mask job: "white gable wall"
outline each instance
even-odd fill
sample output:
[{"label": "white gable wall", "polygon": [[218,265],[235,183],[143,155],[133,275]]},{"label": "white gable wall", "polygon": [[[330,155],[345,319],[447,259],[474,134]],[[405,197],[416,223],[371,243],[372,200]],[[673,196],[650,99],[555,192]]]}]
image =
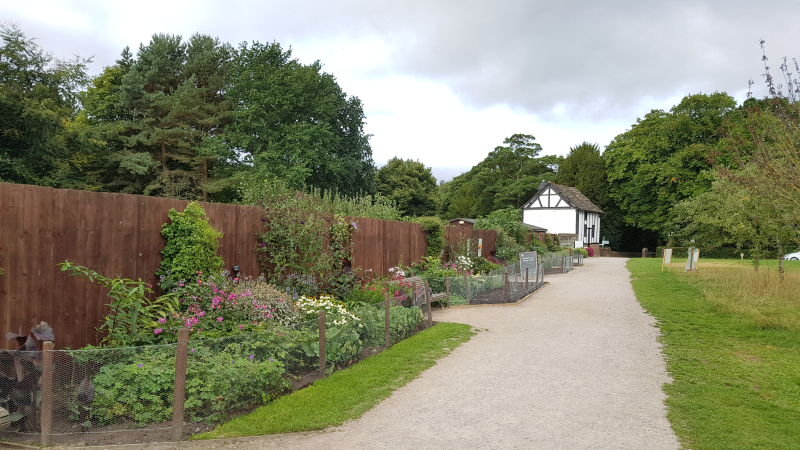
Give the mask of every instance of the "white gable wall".
[{"label": "white gable wall", "polygon": [[576,210],[571,208],[566,208],[562,209],[529,209],[523,210],[523,223],[534,225],[547,229],[548,234],[557,234],[562,233],[573,234],[577,234],[576,225]]}]

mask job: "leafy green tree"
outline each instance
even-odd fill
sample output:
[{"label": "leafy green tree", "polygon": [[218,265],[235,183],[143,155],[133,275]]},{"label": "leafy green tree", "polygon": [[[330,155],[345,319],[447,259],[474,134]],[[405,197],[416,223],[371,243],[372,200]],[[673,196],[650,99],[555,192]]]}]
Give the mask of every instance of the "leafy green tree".
[{"label": "leafy green tree", "polygon": [[378,170],[376,177],[376,184],[377,192],[395,203],[403,215],[417,217],[434,215],[437,207],[437,193],[436,180],[432,175],[431,170],[418,161],[406,160],[394,157]]},{"label": "leafy green tree", "polygon": [[28,38],[15,24],[1,24],[0,31],[2,42],[0,49],[0,181],[62,187],[97,189],[97,184],[91,172],[91,166],[101,150],[85,121],[76,120],[79,92],[87,81],[87,64],[92,60],[77,58],[67,61],[58,59],[41,49],[32,38]]},{"label": "leafy green tree", "polygon": [[686,97],[668,112],[653,110],[634,124],[630,130],[617,136],[607,148],[604,154],[607,165],[607,173],[611,197],[624,213],[627,224],[665,235],[668,230],[669,212],[675,203],[707,191],[711,186],[712,176],[709,172],[719,151],[719,142],[728,124],[725,119],[726,114],[736,107],[735,100],[723,92],[709,95],[699,94]]},{"label": "leafy green tree", "polygon": [[598,144],[592,144],[584,142],[579,145],[572,147],[564,160],[559,166],[556,181],[559,184],[576,188],[595,204],[602,209],[608,205],[610,201],[608,192],[609,188],[606,171],[605,160],[602,155]]},{"label": "leafy green tree", "polygon": [[555,181],[556,173],[564,157],[556,156],[538,157],[542,149],[533,136],[522,134],[515,134],[503,141],[504,145],[496,147],[485,159],[466,173],[454,178],[448,188],[450,196],[443,201],[442,208],[448,218],[463,217],[478,217],[487,215],[495,210],[510,207],[518,208],[535,194],[541,181]]},{"label": "leafy green tree", "polygon": [[375,168],[367,136],[363,130],[365,116],[359,98],[346,96],[332,75],[322,72],[322,66],[318,61],[306,66],[293,59],[290,50],[284,51],[278,43],[266,44],[255,43],[240,45],[233,61],[231,75],[233,80],[227,95],[233,105],[233,122],[225,136],[230,143],[245,154],[254,167],[253,171],[259,179],[279,177],[296,189],[307,183],[319,188],[336,190],[344,194],[373,193]]},{"label": "leafy green tree", "polygon": [[508,207],[503,209],[497,210],[492,212],[485,217],[476,220],[475,229],[485,229],[502,230],[507,234],[519,245],[525,245],[528,228],[523,225],[522,220],[522,214],[519,208]]}]

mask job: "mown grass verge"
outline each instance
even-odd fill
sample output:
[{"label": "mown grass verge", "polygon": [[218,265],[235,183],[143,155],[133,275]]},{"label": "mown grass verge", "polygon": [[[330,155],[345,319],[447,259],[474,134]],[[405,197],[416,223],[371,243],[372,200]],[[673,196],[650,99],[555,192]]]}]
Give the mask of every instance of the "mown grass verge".
[{"label": "mown grass verge", "polygon": [[227,438],[315,430],[338,425],[357,418],[381,401],[389,397],[394,390],[404,385],[435,364],[436,360],[448,354],[475,334],[469,325],[449,323],[441,323],[399,343],[384,351],[346,369],[335,372],[329,377],[316,382],[311,386],[280,398],[256,410],[251,414],[234,419],[206,433],[195,435],[193,439]]},{"label": "mown grass verge", "polygon": [[[750,275],[751,269],[734,262],[704,260],[697,274],[678,272],[662,273],[658,259],[631,259],[628,264],[635,293],[642,306],[659,321],[669,373],[674,381],[663,388],[667,395],[668,417],[683,446],[694,450],[713,449],[750,449],[765,448],[800,449],[800,334],[796,328],[800,294],[794,278],[788,278],[784,287],[776,290],[777,274],[773,268],[772,280],[762,281],[769,274]],[[788,264],[790,273],[800,269],[800,265]],[[796,295],[786,295],[784,290],[792,290]],[[750,277],[752,281],[733,280]],[[713,267],[720,274],[709,273]]]}]

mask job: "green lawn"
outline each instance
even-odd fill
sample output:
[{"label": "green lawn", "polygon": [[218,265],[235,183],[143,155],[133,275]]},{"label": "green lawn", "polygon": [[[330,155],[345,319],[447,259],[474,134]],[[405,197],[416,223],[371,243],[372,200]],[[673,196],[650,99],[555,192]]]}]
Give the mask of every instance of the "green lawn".
[{"label": "green lawn", "polygon": [[782,287],[777,280],[776,261],[767,261],[756,276],[751,267],[739,261],[701,260],[698,274],[687,274],[673,266],[673,273],[662,273],[659,259],[631,259],[628,264],[634,290],[642,306],[659,321],[669,373],[675,381],[663,388],[667,394],[668,418],[684,447],[694,449],[800,449],[800,333],[797,326],[800,308],[800,265],[794,262],[787,264],[787,279]]},{"label": "green lawn", "polygon": [[227,438],[323,429],[327,427],[339,425],[349,420],[356,419],[381,401],[389,397],[393,391],[417,377],[420,373],[434,365],[436,360],[448,354],[452,350],[468,340],[475,334],[469,325],[447,323],[439,324],[397,344],[387,350],[315,383],[311,386],[280,398],[260,408],[248,415],[237,418],[209,432],[198,435],[193,439]]}]

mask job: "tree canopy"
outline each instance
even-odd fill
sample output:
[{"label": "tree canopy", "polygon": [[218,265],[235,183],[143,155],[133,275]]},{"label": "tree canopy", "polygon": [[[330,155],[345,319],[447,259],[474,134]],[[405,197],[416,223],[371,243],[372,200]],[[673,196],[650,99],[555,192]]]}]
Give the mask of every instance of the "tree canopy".
[{"label": "tree canopy", "polygon": [[675,203],[697,195],[710,189],[712,178],[709,171],[713,165],[715,154],[719,152],[718,144],[725,131],[726,126],[725,115],[736,107],[736,101],[725,93],[715,93],[710,95],[700,94],[687,96],[668,112],[660,110],[653,110],[634,124],[630,130],[617,136],[608,146],[604,154],[607,164],[610,197],[617,203],[624,214],[626,224],[667,235],[669,212]]},{"label": "tree canopy", "polygon": [[378,170],[376,177],[376,188],[378,193],[396,204],[401,213],[406,216],[418,217],[435,215],[437,204],[437,197],[436,180],[432,175],[431,170],[418,161],[406,160],[394,157]]},{"label": "tree canopy", "polygon": [[454,178],[444,190],[446,197],[442,199],[441,211],[448,218],[464,217],[471,218],[485,216],[496,210],[510,207],[518,208],[535,194],[541,181],[555,181],[556,173],[564,157],[556,156],[538,156],[542,149],[533,135],[515,134],[503,140],[503,146],[498,146],[482,161],[467,172]]}]

